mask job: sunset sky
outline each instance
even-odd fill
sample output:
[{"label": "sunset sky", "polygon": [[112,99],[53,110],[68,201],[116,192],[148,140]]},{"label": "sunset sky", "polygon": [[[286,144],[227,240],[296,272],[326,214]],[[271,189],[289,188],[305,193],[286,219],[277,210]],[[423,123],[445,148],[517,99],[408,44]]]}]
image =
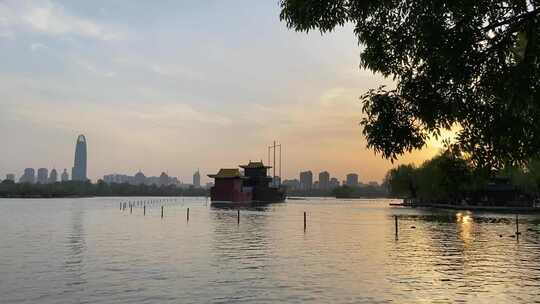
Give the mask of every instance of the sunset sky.
[{"label": "sunset sky", "polygon": [[[391,86],[392,81],[359,68],[359,46],[349,26],[322,37],[319,33],[294,33],[279,21],[279,4],[277,0],[259,1],[158,1],[107,0],[79,1],[1,0],[0,5],[0,132],[1,141],[0,180],[8,173],[15,173],[18,179],[25,167],[67,168],[71,171],[77,134],[85,134],[88,141],[88,174],[94,180],[108,173],[134,174],[139,168],[147,175],[158,175],[162,170],[189,183],[193,172],[199,167],[204,177],[222,167],[233,167],[251,160],[267,159],[267,147],[274,139],[283,144],[284,179],[297,177],[299,171],[311,169],[316,174],[324,169],[341,180],[350,172],[358,172],[361,181],[381,180],[392,164],[367,149],[358,124],[361,118],[360,95],[370,88],[385,84]],[[438,152],[437,144],[433,143],[425,150],[404,156],[399,162],[420,162]]]}]

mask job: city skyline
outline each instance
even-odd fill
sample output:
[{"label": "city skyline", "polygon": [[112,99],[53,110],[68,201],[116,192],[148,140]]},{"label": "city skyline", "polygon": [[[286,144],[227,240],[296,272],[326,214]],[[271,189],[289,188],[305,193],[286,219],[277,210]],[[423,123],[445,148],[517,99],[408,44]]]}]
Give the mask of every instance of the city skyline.
[{"label": "city skyline", "polygon": [[[171,2],[156,8],[150,3],[135,4],[127,15],[121,9],[126,2],[95,1],[91,8],[82,2],[43,0],[7,1],[0,2],[0,54],[5,60],[1,71],[0,132],[4,146],[0,160],[0,174],[19,172],[25,167],[72,168],[72,137],[83,133],[90,139],[87,177],[94,180],[110,172],[131,172],[135,167],[155,176],[165,169],[185,181],[191,180],[193,169],[199,167],[204,172],[212,172],[222,167],[234,167],[248,159],[266,159],[266,144],[277,138],[283,145],[283,178],[290,178],[307,168],[316,172],[328,170],[341,177],[353,168],[369,180],[381,180],[388,169],[396,165],[369,151],[358,124],[362,117],[359,97],[369,89],[381,85],[393,85],[392,81],[358,68],[358,45],[351,33],[353,27],[347,26],[323,37],[317,33],[306,34],[289,31],[279,20],[279,8],[276,3],[246,1],[193,3],[189,5]],[[425,150],[403,156],[397,163],[421,162],[437,153],[440,143],[433,141]],[[257,21],[257,29],[245,26]],[[203,174],[202,183],[209,181]]]}]

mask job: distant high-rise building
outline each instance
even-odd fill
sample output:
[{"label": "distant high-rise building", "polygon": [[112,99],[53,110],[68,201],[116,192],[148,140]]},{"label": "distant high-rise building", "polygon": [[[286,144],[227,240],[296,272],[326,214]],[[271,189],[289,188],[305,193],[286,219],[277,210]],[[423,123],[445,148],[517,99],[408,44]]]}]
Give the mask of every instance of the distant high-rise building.
[{"label": "distant high-rise building", "polygon": [[197,170],[193,175],[193,186],[197,188],[200,188],[201,186],[201,178],[199,170]]},{"label": "distant high-rise building", "polygon": [[45,184],[48,183],[48,169],[46,168],[39,168],[37,172],[37,183]]},{"label": "distant high-rise building", "polygon": [[290,180],[284,180],[282,184],[289,190],[297,190],[301,189],[300,181],[297,179],[294,179]]},{"label": "distant high-rise building", "polygon": [[64,169],[63,173],[61,175],[61,181],[64,182],[70,181],[69,180],[69,175],[67,171],[67,169]]},{"label": "distant high-rise building", "polygon": [[324,190],[326,190],[330,188],[330,176],[329,172],[325,171],[319,173],[319,189]]},{"label": "distant high-rise building", "polygon": [[77,181],[87,181],[87,144],[86,139],[84,135],[79,135],[77,139],[75,152],[74,165],[72,169],[72,180]]},{"label": "distant high-rise building", "polygon": [[135,184],[138,185],[145,184],[146,182],[146,176],[140,171],[135,174],[134,179]]},{"label": "distant high-rise building", "polygon": [[24,171],[23,175],[20,177],[19,182],[22,183],[35,183],[35,170],[32,168],[25,168]]},{"label": "distant high-rise building", "polygon": [[312,188],[313,182],[313,175],[311,171],[305,171],[300,173],[300,185],[302,190],[309,190]]},{"label": "distant high-rise building", "polygon": [[6,180],[10,181],[15,182],[15,175],[13,174],[6,174]]},{"label": "distant high-rise building", "polygon": [[358,174],[352,173],[346,175],[346,185],[352,187],[356,187],[359,185],[359,181]]},{"label": "distant high-rise building", "polygon": [[334,189],[340,186],[340,183],[338,179],[336,178],[331,178],[329,184],[330,189]]},{"label": "distant high-rise building", "polygon": [[56,183],[58,180],[58,174],[56,170],[56,169],[53,168],[50,173],[48,182],[51,183]]},{"label": "distant high-rise building", "polygon": [[159,177],[159,185],[161,186],[168,185],[170,183],[170,179],[168,175],[164,172],[163,171]]}]

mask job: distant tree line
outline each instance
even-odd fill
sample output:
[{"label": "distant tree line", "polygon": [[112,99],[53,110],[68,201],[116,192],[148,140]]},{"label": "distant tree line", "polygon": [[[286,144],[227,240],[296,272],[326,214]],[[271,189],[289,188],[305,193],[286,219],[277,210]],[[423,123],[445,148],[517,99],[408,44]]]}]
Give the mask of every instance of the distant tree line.
[{"label": "distant tree line", "polygon": [[388,196],[386,188],[381,186],[369,185],[361,185],[354,187],[345,185],[332,189],[321,189],[299,190],[287,190],[287,196],[300,197],[326,197],[349,198],[379,198]]},{"label": "distant tree line", "polygon": [[208,195],[208,189],[190,187],[186,189],[180,188],[173,185],[166,186],[148,185],[142,184],[138,185],[134,185],[126,183],[105,183],[102,179],[96,183],[76,181],[59,182],[47,184],[13,183],[13,181],[5,180],[0,185],[0,197],[77,197],[100,196],[204,196]]},{"label": "distant tree line", "polygon": [[417,167],[411,164],[398,166],[387,173],[383,183],[388,189],[391,196],[403,198],[414,198],[431,201],[458,201],[474,195],[485,190],[489,184],[494,184],[494,181],[502,181],[513,189],[531,198],[538,197],[540,192],[540,160],[532,159],[522,165],[507,165],[497,170],[478,169],[466,155],[450,148]]}]

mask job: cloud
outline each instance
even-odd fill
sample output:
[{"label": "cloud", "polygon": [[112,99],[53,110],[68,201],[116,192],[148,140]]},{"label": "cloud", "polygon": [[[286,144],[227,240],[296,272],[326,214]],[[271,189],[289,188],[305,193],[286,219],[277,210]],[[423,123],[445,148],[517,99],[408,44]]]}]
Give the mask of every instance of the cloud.
[{"label": "cloud", "polygon": [[123,38],[125,34],[107,25],[101,24],[94,21],[71,14],[61,6],[50,1],[45,0],[41,1],[8,0],[0,5],[0,33],[12,33],[18,30],[22,30],[41,33],[54,36],[68,35],[72,35],[81,37],[106,41],[119,39]]},{"label": "cloud", "polygon": [[40,50],[44,50],[48,48],[46,45],[39,43],[32,43],[30,46],[31,51],[35,52]]}]

